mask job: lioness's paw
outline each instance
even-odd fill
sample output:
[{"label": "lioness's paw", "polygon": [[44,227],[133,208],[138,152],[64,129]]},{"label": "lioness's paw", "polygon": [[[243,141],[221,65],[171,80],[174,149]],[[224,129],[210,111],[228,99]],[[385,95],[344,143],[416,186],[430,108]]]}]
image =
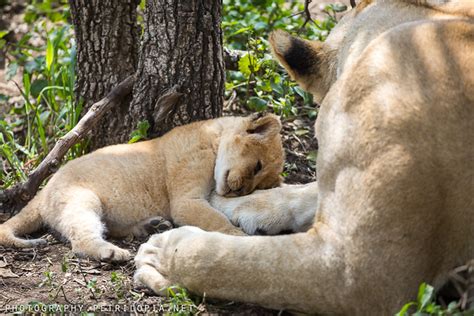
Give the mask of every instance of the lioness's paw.
[{"label": "lioness's paw", "polygon": [[148,265],[144,265],[137,269],[134,275],[134,280],[135,286],[145,286],[149,288],[154,292],[161,296],[166,296],[167,294],[166,288],[172,285],[170,281],[158,272],[154,267]]},{"label": "lioness's paw", "polygon": [[194,240],[197,235],[205,233],[203,230],[195,227],[186,226],[180,228],[171,230],[160,234],[155,234],[145,243],[141,245],[134,260],[137,270],[134,276],[135,283],[147,286],[159,295],[163,295],[167,292],[163,291],[173,284],[179,284],[179,279],[173,279],[175,271],[171,268],[180,269],[175,265],[181,261],[175,256],[186,253],[186,250],[180,251],[176,251],[183,246],[190,244],[186,241],[182,242],[183,240],[188,239]]}]

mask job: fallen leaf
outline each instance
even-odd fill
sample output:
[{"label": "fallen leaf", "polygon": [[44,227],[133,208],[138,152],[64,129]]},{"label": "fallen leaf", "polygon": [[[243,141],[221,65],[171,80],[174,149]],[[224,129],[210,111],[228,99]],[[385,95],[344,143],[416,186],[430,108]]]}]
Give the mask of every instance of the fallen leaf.
[{"label": "fallen leaf", "polygon": [[0,268],[0,278],[18,278],[19,276],[14,273],[9,269],[5,268]]},{"label": "fallen leaf", "polygon": [[305,135],[309,133],[309,130],[303,129],[299,129],[295,131],[295,133],[297,136],[301,136]]}]

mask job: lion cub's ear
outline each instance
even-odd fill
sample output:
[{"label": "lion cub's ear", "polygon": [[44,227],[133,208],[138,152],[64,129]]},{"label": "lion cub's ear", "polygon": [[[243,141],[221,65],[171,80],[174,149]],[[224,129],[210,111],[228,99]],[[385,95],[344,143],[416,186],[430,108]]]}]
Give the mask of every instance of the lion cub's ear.
[{"label": "lion cub's ear", "polygon": [[262,114],[260,113],[255,115],[250,116],[248,126],[246,132],[256,138],[261,140],[270,138],[274,137],[280,133],[282,125],[279,117],[273,114]]},{"label": "lion cub's ear", "polygon": [[290,34],[281,30],[275,30],[270,36],[270,42],[273,54],[287,71],[292,78],[305,90],[314,94],[318,97],[322,98],[325,91],[318,91],[321,89],[318,86],[322,84],[321,79],[321,74],[325,72],[325,69],[321,69],[323,54],[323,44],[318,41],[310,41],[291,36]]}]

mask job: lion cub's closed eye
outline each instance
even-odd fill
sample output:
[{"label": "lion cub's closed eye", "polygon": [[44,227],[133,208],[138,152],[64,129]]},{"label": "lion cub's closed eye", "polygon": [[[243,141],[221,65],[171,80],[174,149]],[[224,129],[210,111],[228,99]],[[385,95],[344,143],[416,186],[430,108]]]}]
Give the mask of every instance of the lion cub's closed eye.
[{"label": "lion cub's closed eye", "polygon": [[142,237],[168,226],[167,220],[171,220],[177,225],[193,225],[207,230],[239,235],[244,234],[240,229],[232,225],[224,215],[210,205],[207,199],[213,189],[220,195],[235,196],[248,194],[257,189],[269,188],[280,185],[284,158],[280,134],[281,124],[277,115],[259,115],[245,117],[227,117],[199,122],[176,128],[160,138],[138,143],[105,147],[68,163],[55,174],[44,189],[16,216],[0,226],[0,245],[10,245],[20,247],[29,247],[41,244],[43,240],[27,240],[14,236],[34,232],[44,222],[58,231],[69,240],[75,253],[102,260],[127,260],[130,255],[127,251],[117,247],[103,239],[105,232],[114,237],[124,237],[131,234],[137,237]]}]

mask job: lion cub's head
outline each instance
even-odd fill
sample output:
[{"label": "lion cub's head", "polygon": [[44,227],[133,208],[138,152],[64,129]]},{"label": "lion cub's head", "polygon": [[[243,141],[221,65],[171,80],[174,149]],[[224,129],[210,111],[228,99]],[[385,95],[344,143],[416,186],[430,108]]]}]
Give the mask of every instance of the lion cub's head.
[{"label": "lion cub's head", "polygon": [[219,144],[214,175],[216,182],[216,191],[219,195],[232,196],[240,196],[248,194],[257,189],[265,189],[278,186],[281,182],[281,178],[280,174],[283,170],[284,158],[284,153],[280,134],[281,126],[280,120],[276,115],[270,114],[263,115],[259,114],[244,118],[237,128],[224,133]]}]

